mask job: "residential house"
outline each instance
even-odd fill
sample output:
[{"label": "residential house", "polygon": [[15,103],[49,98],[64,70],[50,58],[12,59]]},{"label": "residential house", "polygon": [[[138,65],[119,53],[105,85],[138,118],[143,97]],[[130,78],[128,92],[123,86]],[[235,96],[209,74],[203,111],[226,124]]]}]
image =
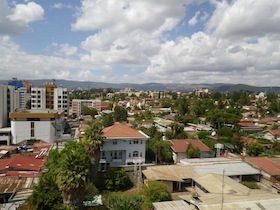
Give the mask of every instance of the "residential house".
[{"label": "residential house", "polygon": [[273,141],[277,141],[275,140],[279,141],[280,139],[280,130],[269,130],[265,132],[263,137],[266,139]]},{"label": "residential house", "polygon": [[178,140],[170,140],[171,146],[170,145],[173,155],[174,164],[180,162],[181,159],[185,159],[187,156],[186,152],[188,147],[191,145],[194,147],[198,148],[200,152],[200,156],[201,158],[205,158],[212,157],[212,154],[210,149],[203,143],[199,140],[189,139],[182,139]]},{"label": "residential house", "polygon": [[140,164],[145,163],[145,155],[146,141],[150,138],[141,131],[133,129],[133,128],[126,124],[115,123],[114,125],[107,127],[103,129],[103,134],[105,138],[101,153],[101,158],[100,162],[101,164],[101,169],[105,169],[108,166],[113,166],[113,167],[117,166],[133,164],[138,163]]}]

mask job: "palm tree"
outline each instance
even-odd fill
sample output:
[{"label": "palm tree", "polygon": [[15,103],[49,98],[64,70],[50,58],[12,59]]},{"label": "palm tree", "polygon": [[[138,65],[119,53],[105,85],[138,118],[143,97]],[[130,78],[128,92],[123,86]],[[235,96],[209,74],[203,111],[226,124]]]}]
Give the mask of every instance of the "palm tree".
[{"label": "palm tree", "polygon": [[86,128],[85,133],[82,139],[82,143],[87,154],[90,160],[90,179],[95,185],[97,182],[97,178],[99,165],[100,157],[100,150],[104,142],[103,132],[102,129],[102,125],[98,122],[93,121],[88,123],[88,127]]},{"label": "palm tree", "polygon": [[64,205],[72,207],[75,206],[82,206],[83,194],[84,190],[87,184],[87,180],[89,172],[88,168],[89,160],[87,156],[81,143],[72,141],[66,144],[64,149],[60,153],[60,157],[58,161],[58,166],[57,171],[56,182],[59,189],[62,193],[63,201]]}]

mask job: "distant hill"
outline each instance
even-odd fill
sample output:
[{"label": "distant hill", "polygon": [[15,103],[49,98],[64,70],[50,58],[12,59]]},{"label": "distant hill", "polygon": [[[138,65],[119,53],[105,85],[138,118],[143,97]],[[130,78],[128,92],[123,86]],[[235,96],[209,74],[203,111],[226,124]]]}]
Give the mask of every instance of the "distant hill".
[{"label": "distant hill", "polygon": [[[263,87],[251,86],[243,84],[232,84],[216,83],[212,84],[208,83],[200,84],[194,84],[160,83],[147,83],[143,84],[123,83],[110,83],[98,82],[82,81],[60,80],[56,80],[54,81],[58,86],[65,87],[71,89],[81,89],[104,88],[111,88],[117,90],[127,88],[133,88],[137,90],[152,91],[152,90],[157,91],[192,91],[199,88],[208,88],[214,92],[237,92],[241,91],[257,93],[260,92],[269,92],[280,93],[280,87]],[[43,87],[43,84],[49,82],[53,82],[53,79],[42,79],[40,80],[27,80],[33,83],[35,87]],[[9,82],[6,80],[0,80],[0,84],[6,84]]]}]

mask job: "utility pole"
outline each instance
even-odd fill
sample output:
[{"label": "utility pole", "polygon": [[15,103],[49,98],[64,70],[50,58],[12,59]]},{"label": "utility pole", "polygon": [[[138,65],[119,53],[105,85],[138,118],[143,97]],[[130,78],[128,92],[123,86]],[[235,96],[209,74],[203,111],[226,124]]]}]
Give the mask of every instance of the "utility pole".
[{"label": "utility pole", "polygon": [[222,186],[222,199],[221,206],[221,210],[223,210],[224,198],[224,185],[225,187],[224,181],[225,173],[225,169],[223,169],[223,173]]}]

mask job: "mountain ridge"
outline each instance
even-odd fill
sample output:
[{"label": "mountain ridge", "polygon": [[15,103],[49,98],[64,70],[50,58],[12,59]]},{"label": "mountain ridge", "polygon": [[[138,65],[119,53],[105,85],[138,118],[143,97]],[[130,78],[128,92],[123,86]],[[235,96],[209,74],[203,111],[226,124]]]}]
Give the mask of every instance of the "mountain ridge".
[{"label": "mountain ridge", "polygon": [[[153,82],[140,84],[132,83],[113,83],[99,82],[83,81],[67,80],[39,79],[34,80],[27,80],[32,83],[33,83],[35,87],[43,87],[43,84],[50,82],[54,82],[58,86],[59,86],[71,89],[84,89],[111,88],[117,90],[127,88],[132,88],[137,90],[150,91],[192,91],[196,89],[203,88],[207,88],[214,92],[237,92],[241,91],[257,93],[258,92],[267,92],[280,93],[280,87],[276,86],[272,87],[266,86],[268,87],[254,86],[243,84],[238,84],[216,83],[195,83],[191,84],[171,83],[159,83]],[[8,85],[8,80],[0,80],[0,84]]]}]

